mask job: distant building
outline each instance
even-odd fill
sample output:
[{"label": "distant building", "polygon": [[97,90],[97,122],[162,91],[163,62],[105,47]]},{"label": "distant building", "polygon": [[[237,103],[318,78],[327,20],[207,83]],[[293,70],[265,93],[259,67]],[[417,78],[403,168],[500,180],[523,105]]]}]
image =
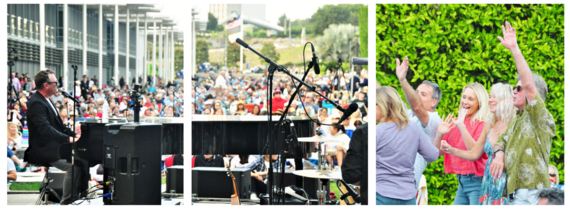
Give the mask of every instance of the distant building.
[{"label": "distant building", "polygon": [[[7,4],[7,35],[8,49],[17,49],[19,57],[12,70],[21,74],[29,73],[31,79],[40,70],[41,58],[45,57],[45,68],[56,71],[56,77],[63,76],[67,78],[63,83],[68,91],[73,85],[73,71],[70,66],[74,64],[78,66],[77,78],[81,80],[83,75],[83,66],[86,65],[86,75],[90,78],[97,76],[99,84],[105,84],[113,77],[116,83],[123,75],[127,83],[131,83],[131,77],[143,73],[144,65],[144,13],[149,12],[161,12],[150,5],[144,5],[140,9],[138,4],[123,4],[118,6],[118,23],[114,21],[115,5],[103,4],[101,13],[99,4],[86,4],[86,45],[84,49],[83,14],[83,4],[43,4],[45,16],[45,42],[40,44],[40,8],[40,4]],[[156,18],[148,21],[147,36],[148,43],[152,42],[153,33],[152,26],[152,21],[157,22],[157,26],[162,24],[162,48],[163,54],[173,54],[173,42],[181,41],[183,36],[178,32],[172,33],[172,27],[176,24],[167,18]],[[160,72],[174,68],[174,59],[156,57],[157,63],[162,61]],[[68,33],[67,44],[67,63],[64,63],[64,30]],[[138,37],[137,38],[136,13],[139,17]],[[68,18],[64,18],[64,8],[67,5]],[[102,51],[99,52],[99,38],[102,38]],[[99,16],[102,12],[102,27],[99,27]],[[129,10],[129,27],[127,28],[127,10]],[[45,45],[45,53],[41,54],[39,49]],[[115,24],[118,24],[118,37],[115,32]],[[115,47],[118,47],[118,60],[115,55]],[[118,38],[118,46],[115,46],[115,39]],[[84,63],[84,54],[86,50],[86,63]],[[152,55],[147,58],[151,63]],[[127,47],[127,29],[129,33]],[[157,43],[160,36],[157,31]],[[101,30],[103,37],[98,37]],[[67,29],[63,24],[67,22]],[[168,35],[165,35],[168,27]],[[101,54],[102,59],[98,59]]]}]

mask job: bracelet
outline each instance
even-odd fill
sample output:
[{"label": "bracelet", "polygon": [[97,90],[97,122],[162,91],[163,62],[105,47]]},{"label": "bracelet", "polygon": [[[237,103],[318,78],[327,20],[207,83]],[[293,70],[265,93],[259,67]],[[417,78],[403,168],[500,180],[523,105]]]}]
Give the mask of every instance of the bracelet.
[{"label": "bracelet", "polygon": [[504,150],[500,149],[497,150],[492,154],[496,155],[496,153],[500,151],[504,152]]}]

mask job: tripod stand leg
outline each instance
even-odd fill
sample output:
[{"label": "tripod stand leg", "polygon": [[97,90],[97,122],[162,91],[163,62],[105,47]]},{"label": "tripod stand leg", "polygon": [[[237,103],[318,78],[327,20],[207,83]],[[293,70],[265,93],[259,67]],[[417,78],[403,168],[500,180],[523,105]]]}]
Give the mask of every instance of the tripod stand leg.
[{"label": "tripod stand leg", "polygon": [[37,202],[36,200],[36,205],[47,205],[47,203],[49,196],[47,188],[43,188],[38,197]]},{"label": "tripod stand leg", "polygon": [[[49,192],[51,193],[57,198],[58,202],[61,202],[61,197],[55,192],[56,191],[51,188],[49,188]],[[49,197],[49,194],[48,195]]]}]

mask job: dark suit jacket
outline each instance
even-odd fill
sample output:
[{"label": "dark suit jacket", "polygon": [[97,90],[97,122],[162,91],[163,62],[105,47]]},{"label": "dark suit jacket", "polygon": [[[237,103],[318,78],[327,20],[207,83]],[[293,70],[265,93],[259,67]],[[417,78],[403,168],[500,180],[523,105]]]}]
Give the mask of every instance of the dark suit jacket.
[{"label": "dark suit jacket", "polygon": [[81,96],[82,96],[86,97],[88,93],[89,87],[89,81],[81,81],[80,85],[81,89]]},{"label": "dark suit jacket", "polygon": [[359,126],[353,133],[346,156],[341,167],[343,180],[350,184],[360,181],[361,189],[361,195],[362,205],[368,205],[368,137],[368,122]]},{"label": "dark suit jacket", "polygon": [[65,126],[59,114],[56,114],[48,102],[43,95],[37,92],[29,100],[27,121],[29,132],[29,147],[25,153],[25,161],[32,163],[47,163],[59,160],[58,154],[58,150],[61,144],[69,143],[69,136],[73,136],[76,134],[73,131]]}]

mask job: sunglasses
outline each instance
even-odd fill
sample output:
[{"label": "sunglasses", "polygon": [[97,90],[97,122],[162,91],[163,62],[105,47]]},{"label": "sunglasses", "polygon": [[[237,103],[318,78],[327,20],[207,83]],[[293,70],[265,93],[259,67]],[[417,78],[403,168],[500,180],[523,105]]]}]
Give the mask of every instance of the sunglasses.
[{"label": "sunglasses", "polygon": [[555,177],[556,175],[556,173],[550,173],[548,174],[552,177]]},{"label": "sunglasses", "polygon": [[516,85],[518,86],[513,87],[513,93],[516,89],[517,92],[520,92],[522,90],[522,86],[520,85]]},{"label": "sunglasses", "polygon": [[46,82],[49,84],[54,84],[58,85],[58,82]]}]

